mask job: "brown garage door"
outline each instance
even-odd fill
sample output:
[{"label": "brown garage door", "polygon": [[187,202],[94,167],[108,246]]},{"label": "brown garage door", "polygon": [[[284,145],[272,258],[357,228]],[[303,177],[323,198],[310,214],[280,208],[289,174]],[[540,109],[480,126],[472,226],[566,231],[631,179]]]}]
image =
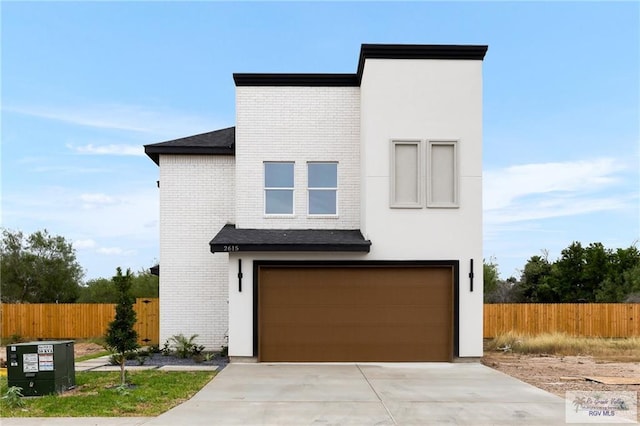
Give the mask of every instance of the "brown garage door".
[{"label": "brown garage door", "polygon": [[258,314],[258,356],[261,361],[448,361],[452,359],[453,313],[453,275],[451,267],[270,267],[262,266],[259,271]]}]

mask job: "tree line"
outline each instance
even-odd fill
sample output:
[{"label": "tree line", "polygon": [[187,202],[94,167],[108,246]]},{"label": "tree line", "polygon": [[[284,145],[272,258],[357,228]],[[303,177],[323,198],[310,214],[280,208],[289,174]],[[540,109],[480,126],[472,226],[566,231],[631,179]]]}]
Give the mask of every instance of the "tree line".
[{"label": "tree line", "polygon": [[[625,248],[612,249],[606,248],[600,243],[592,243],[585,247],[579,242],[574,242],[561,252],[561,256],[556,261],[549,261],[547,252],[529,258],[519,278],[511,277],[505,280],[500,279],[498,265],[492,260],[483,264],[484,294],[485,303],[498,303],[631,302],[640,303],[640,252],[635,245]],[[0,297],[3,303],[118,303],[119,295],[113,279],[101,278],[83,281],[84,272],[77,260],[75,249],[64,237],[50,234],[47,230],[38,231],[26,236],[22,232],[3,229],[0,244]],[[131,284],[130,295],[135,298],[159,298],[159,278],[144,270],[130,275]]]},{"label": "tree line", "polygon": [[[61,236],[51,234],[45,229],[26,235],[19,231],[3,229],[0,244],[0,298],[3,303],[118,303],[120,295],[113,279],[101,278],[84,281],[84,272],[76,257],[76,253],[71,243]],[[129,293],[133,298],[157,298],[159,293],[159,278],[145,270],[130,274],[131,286]]]},{"label": "tree line", "polygon": [[640,303],[640,252],[635,245],[625,248],[612,249],[606,248],[600,242],[592,243],[585,247],[579,242],[573,242],[567,248],[563,249],[559,258],[554,261],[550,261],[546,252],[529,258],[519,278],[511,277],[505,280],[499,279],[498,266],[494,261],[484,262],[484,297],[486,303],[616,303],[620,302]]}]

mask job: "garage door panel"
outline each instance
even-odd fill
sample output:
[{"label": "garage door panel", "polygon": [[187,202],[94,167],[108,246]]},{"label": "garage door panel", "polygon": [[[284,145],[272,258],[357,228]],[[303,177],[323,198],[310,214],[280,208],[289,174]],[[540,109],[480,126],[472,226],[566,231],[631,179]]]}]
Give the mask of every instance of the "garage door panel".
[{"label": "garage door panel", "polygon": [[302,267],[270,267],[260,269],[258,300],[258,354],[261,361],[446,361],[451,359],[453,324],[453,283],[451,267],[426,267],[410,268],[388,267],[332,267],[324,268]]},{"label": "garage door panel", "polygon": [[355,309],[351,306],[319,305],[321,306],[301,306],[271,305],[270,308],[276,311],[267,319],[263,321],[264,326],[272,324],[276,326],[291,325],[291,318],[296,318],[295,324],[301,324],[314,325],[312,324],[327,325],[336,324],[340,325],[358,323],[363,321],[362,314],[360,310]]},{"label": "garage door panel", "polygon": [[[391,346],[384,343],[369,343],[364,344],[348,343],[338,346],[327,346],[323,344],[290,345],[268,345],[263,348],[265,358],[279,357],[278,362],[300,362],[300,357],[309,362],[422,362],[426,360],[437,361],[447,361],[449,357],[447,351],[436,347],[417,347],[411,342]],[[339,361],[335,359],[336,352],[339,352],[341,356]],[[289,354],[282,357],[281,354]]]},{"label": "garage door panel", "polygon": [[[297,282],[293,283],[284,281],[279,281],[269,286],[271,290],[262,295],[261,293],[261,303],[278,305],[284,300],[286,304],[293,302],[299,305],[306,306],[311,306],[323,304],[350,306],[357,302],[358,298],[358,290],[351,287],[346,287],[342,288],[338,285],[330,282],[324,283],[317,283],[309,281]],[[285,275],[278,280],[285,280],[289,278]],[[341,297],[335,297],[337,293]]]},{"label": "garage door panel", "polygon": [[[349,322],[366,324],[371,322],[390,321],[400,323],[413,320],[423,322],[440,321],[444,316],[449,314],[451,310],[445,307],[424,305],[396,305],[358,306],[315,305],[307,306],[303,305],[289,306],[282,304],[275,304],[268,307],[277,311],[263,322],[277,324],[288,323],[292,317],[297,318],[297,322],[310,323],[338,323]],[[429,313],[434,314],[424,318],[420,318]]]}]

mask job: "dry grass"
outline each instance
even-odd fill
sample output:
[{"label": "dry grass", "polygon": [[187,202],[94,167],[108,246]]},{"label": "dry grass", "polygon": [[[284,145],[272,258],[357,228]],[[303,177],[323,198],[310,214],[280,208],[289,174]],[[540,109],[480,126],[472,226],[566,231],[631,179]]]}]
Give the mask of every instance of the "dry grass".
[{"label": "dry grass", "polygon": [[640,337],[622,338],[602,338],[571,336],[563,333],[553,333],[530,336],[513,332],[508,332],[493,339],[487,343],[487,350],[531,354],[568,355],[588,355],[605,359],[624,359],[628,361],[640,361]]}]

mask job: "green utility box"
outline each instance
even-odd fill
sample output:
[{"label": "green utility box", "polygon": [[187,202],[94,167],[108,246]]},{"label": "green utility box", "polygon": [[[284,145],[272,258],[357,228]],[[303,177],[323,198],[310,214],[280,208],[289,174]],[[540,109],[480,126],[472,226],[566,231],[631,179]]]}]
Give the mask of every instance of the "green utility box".
[{"label": "green utility box", "polygon": [[15,386],[22,388],[23,396],[37,396],[62,392],[75,387],[74,341],[38,341],[33,342],[14,344],[7,346],[7,369],[8,387]]}]

